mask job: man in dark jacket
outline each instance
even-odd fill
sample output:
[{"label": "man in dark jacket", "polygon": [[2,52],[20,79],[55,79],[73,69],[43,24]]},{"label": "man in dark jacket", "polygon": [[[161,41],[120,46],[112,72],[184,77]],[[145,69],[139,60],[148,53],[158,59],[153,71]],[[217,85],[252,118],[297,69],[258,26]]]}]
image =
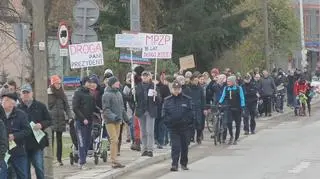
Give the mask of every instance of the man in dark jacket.
[{"label": "man in dark jacket", "polygon": [[136,109],[136,114],[140,121],[141,134],[142,144],[142,156],[146,156],[153,157],[154,134],[154,129],[155,119],[157,116],[157,112],[158,103],[161,101],[159,93],[155,88],[154,84],[151,80],[151,73],[146,71],[145,70],[142,74],[142,82],[137,84],[136,89],[132,92],[136,94],[136,100],[137,104]]},{"label": "man in dark jacket", "polygon": [[249,135],[249,116],[250,118],[250,128],[251,134],[255,134],[255,126],[256,128],[255,116],[257,104],[258,96],[258,91],[257,87],[251,79],[252,79],[251,75],[249,74],[247,74],[244,79],[244,83],[242,87],[244,91],[246,102],[246,112],[243,120],[244,126],[245,135]]},{"label": "man in dark jacket", "polygon": [[278,70],[278,74],[275,80],[276,90],[276,95],[280,95],[277,97],[280,97],[280,101],[277,101],[276,96],[275,97],[275,107],[277,112],[283,113],[284,102],[285,88],[287,85],[287,78],[284,73],[282,69],[280,67]]},{"label": "man in dark jacket", "polygon": [[7,165],[4,159],[7,151],[8,149],[8,141],[7,130],[3,120],[0,120],[0,178],[6,179],[7,177]]},{"label": "man in dark jacket", "polygon": [[155,138],[158,144],[157,148],[162,149],[164,144],[165,132],[166,131],[165,126],[163,122],[163,118],[161,116],[161,112],[164,99],[170,95],[170,90],[168,86],[168,82],[165,80],[164,76],[160,76],[160,81],[157,85],[158,90],[159,88],[161,98],[161,102],[158,105],[158,112],[157,117],[155,123]]},{"label": "man in dark jacket", "polygon": [[91,94],[89,89],[94,81],[91,81],[88,77],[84,77],[82,80],[82,86],[77,89],[74,94],[72,101],[72,107],[75,114],[75,118],[76,124],[75,123],[78,141],[79,157],[80,158],[79,163],[79,169],[84,170],[88,169],[85,164],[86,164],[86,159],[88,150],[91,144],[91,139],[92,123],[94,112],[100,112],[96,106],[95,99],[93,95]]},{"label": "man in dark jacket", "polygon": [[201,86],[200,87],[199,82],[197,74],[194,73],[192,77],[190,79],[190,84],[189,89],[188,96],[190,96],[192,100],[193,109],[195,113],[195,117],[194,124],[193,126],[190,126],[190,140],[193,141],[194,141],[195,132],[196,130],[196,140],[198,144],[202,144],[201,143],[203,137],[204,121],[204,108],[205,100],[204,93]]},{"label": "man in dark jacket", "polygon": [[265,69],[263,72],[263,78],[262,78],[258,88],[262,97],[264,106],[265,114],[265,116],[271,116],[271,101],[272,97],[275,93],[276,87],[273,78],[269,76],[269,74]]},{"label": "man in dark jacket", "polygon": [[[33,100],[33,96],[32,87],[28,84],[26,84],[21,87],[21,102],[18,106],[18,109],[22,110],[28,115],[29,123],[33,122],[35,125],[32,130],[41,130],[44,132],[45,129],[50,126],[52,121],[47,108],[44,104],[34,99]],[[44,164],[43,149],[49,145],[49,141],[46,135],[38,142],[33,134],[28,136],[26,140],[26,150],[28,158],[28,166],[29,178],[31,178],[31,174],[30,172],[31,166],[31,162],[34,167],[37,179],[45,179],[44,168]]]},{"label": "man in dark jacket", "polygon": [[287,106],[292,107],[294,107],[295,102],[294,101],[295,97],[294,99],[294,88],[295,80],[294,75],[292,71],[289,71],[287,79],[288,79],[288,82],[286,87],[287,89]]},{"label": "man in dark jacket", "polygon": [[180,162],[182,170],[189,170],[187,166],[188,162],[188,156],[189,132],[189,125],[193,123],[194,115],[192,108],[192,102],[191,98],[182,93],[181,85],[178,81],[174,81],[172,85],[172,95],[166,98],[163,105],[162,112],[162,116],[164,120],[165,125],[166,125],[170,132],[170,136],[172,144],[171,151],[172,164],[171,171],[178,171],[178,163],[180,157]]},{"label": "man in dark jacket", "polygon": [[32,133],[30,126],[28,122],[28,115],[21,110],[16,108],[16,104],[18,99],[17,95],[13,93],[7,93],[2,96],[2,105],[0,111],[0,117],[4,122],[7,129],[7,132],[9,144],[9,154],[11,155],[9,161],[10,169],[9,167],[8,178],[13,178],[13,169],[18,179],[24,179],[28,178],[27,163],[28,162],[27,155],[25,150],[26,140]]}]

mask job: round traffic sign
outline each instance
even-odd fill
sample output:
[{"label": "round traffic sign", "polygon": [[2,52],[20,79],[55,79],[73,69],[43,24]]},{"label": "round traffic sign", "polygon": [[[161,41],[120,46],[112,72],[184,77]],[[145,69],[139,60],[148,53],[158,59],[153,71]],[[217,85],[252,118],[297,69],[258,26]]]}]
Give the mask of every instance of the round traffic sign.
[{"label": "round traffic sign", "polygon": [[62,48],[66,48],[68,46],[69,38],[70,37],[69,34],[68,28],[66,24],[67,23],[61,22],[59,26],[58,32],[58,36],[61,49]]},{"label": "round traffic sign", "polygon": [[98,20],[100,12],[99,7],[96,2],[95,2],[91,0],[87,0],[85,1],[81,1],[76,4],[73,9],[73,16],[78,25],[82,25],[81,26],[85,23],[85,26],[91,26],[95,24]]}]

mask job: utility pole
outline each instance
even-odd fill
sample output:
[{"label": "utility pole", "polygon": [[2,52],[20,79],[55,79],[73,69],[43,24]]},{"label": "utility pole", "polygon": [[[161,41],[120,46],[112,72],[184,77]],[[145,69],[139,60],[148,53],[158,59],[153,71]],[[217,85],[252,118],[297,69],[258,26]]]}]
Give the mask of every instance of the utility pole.
[{"label": "utility pole", "polygon": [[271,61],[269,57],[269,40],[268,21],[268,0],[262,0],[263,4],[262,8],[263,12],[263,16],[264,32],[264,52],[265,68],[270,71],[271,71]]},{"label": "utility pole", "polygon": [[305,49],[305,45],[304,30],[304,19],[303,4],[303,0],[299,0],[299,4],[300,20],[300,24],[301,46],[301,65],[304,69],[307,65],[306,54],[307,53]]},{"label": "utility pole", "polygon": [[[33,57],[34,89],[35,100],[36,99],[47,105],[48,103],[47,87],[48,81],[48,70],[47,51],[46,38],[45,15],[45,9],[44,11],[45,4],[44,0],[32,0],[32,15],[33,35],[34,33],[33,40]],[[53,159],[52,152],[52,147],[47,147],[44,152],[45,168],[45,179],[54,179],[53,173],[52,160]],[[48,128],[48,134],[49,140],[49,144],[51,144],[51,130],[52,129]]]}]

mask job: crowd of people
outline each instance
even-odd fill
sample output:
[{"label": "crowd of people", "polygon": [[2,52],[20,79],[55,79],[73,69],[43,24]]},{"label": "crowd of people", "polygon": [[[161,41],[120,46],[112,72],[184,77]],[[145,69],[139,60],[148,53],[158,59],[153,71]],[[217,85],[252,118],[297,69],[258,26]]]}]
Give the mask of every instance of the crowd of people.
[{"label": "crowd of people", "polygon": [[[67,124],[75,127],[76,147],[79,153],[79,169],[83,170],[88,169],[86,162],[88,150],[92,148],[92,130],[95,116],[101,115],[105,122],[103,129],[110,144],[110,156],[113,169],[126,167],[118,160],[124,131],[127,129],[127,142],[132,142],[131,149],[135,151],[141,152],[141,156],[153,157],[154,145],[159,149],[171,144],[172,167],[170,171],[178,171],[179,159],[182,170],[188,170],[188,146],[194,142],[201,144],[204,138],[205,118],[210,113],[214,113],[212,106],[224,106],[223,133],[223,143],[226,143],[228,132],[229,136],[228,144],[237,145],[241,131],[241,124],[243,120],[245,135],[255,134],[256,123],[255,118],[263,115],[269,117],[275,111],[283,113],[285,99],[287,99],[287,105],[295,110],[298,116],[300,103],[305,98],[304,107],[310,109],[310,102],[312,98],[312,89],[304,73],[299,70],[290,71],[286,74],[282,69],[273,70],[271,74],[265,70],[261,73],[258,67],[244,75],[234,72],[227,68],[222,72],[216,68],[204,73],[181,70],[173,75],[168,75],[164,72],[153,74],[140,66],[136,66],[133,71],[127,74],[123,85],[110,69],[106,69],[103,77],[91,75],[81,79],[81,85],[74,93],[70,107],[64,90],[61,78],[57,75],[51,76],[48,91],[48,106],[34,99],[30,84],[24,84],[18,94],[14,81],[7,82],[1,89],[0,126],[1,130],[0,151],[0,178],[5,178],[14,174],[18,178],[30,178],[30,166],[33,165],[38,179],[44,178],[43,149],[49,145],[48,139],[45,135],[40,141],[36,140],[35,131],[44,131],[47,127],[52,126],[52,147],[56,143],[56,158],[59,166],[63,166],[62,157],[62,135],[66,130]],[[4,160],[9,154],[11,158],[7,161]],[[236,127],[233,134],[233,120]]]}]

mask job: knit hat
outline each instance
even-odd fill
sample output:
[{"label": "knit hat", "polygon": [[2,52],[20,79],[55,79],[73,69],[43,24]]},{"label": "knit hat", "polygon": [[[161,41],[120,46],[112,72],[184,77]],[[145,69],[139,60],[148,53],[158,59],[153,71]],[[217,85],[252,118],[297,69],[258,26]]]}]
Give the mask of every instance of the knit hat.
[{"label": "knit hat", "polygon": [[52,77],[51,75],[50,81],[51,85],[56,84],[60,84],[61,82],[61,80],[59,76],[57,75],[53,75]]},{"label": "knit hat", "polygon": [[21,92],[32,92],[32,88],[30,84],[25,84],[21,86]]},{"label": "knit hat", "polygon": [[112,87],[112,84],[113,86],[116,82],[120,81],[114,76],[108,79],[108,86],[111,87]]},{"label": "knit hat", "polygon": [[141,66],[136,66],[134,69],[134,73],[135,71],[136,75],[141,76],[142,73],[145,69]]},{"label": "knit hat", "polygon": [[3,97],[7,97],[15,101],[19,100],[18,99],[18,97],[16,93],[6,93],[2,95],[2,99]]},{"label": "knit hat", "polygon": [[187,71],[185,74],[185,78],[191,78],[192,76],[192,72],[191,71]]},{"label": "knit hat", "polygon": [[236,76],[232,75],[228,77],[227,80],[228,81],[230,81],[234,84],[236,84]]},{"label": "knit hat", "polygon": [[108,73],[112,75],[113,75],[113,71],[110,69],[106,69],[104,73],[104,75],[108,74]]},{"label": "knit hat", "polygon": [[87,81],[88,82],[93,82],[88,76],[84,76],[86,77],[83,77],[81,81],[81,85],[85,85]]},{"label": "knit hat", "polygon": [[91,75],[90,77],[90,81],[91,81],[98,85],[100,84],[100,81],[97,75]]}]

